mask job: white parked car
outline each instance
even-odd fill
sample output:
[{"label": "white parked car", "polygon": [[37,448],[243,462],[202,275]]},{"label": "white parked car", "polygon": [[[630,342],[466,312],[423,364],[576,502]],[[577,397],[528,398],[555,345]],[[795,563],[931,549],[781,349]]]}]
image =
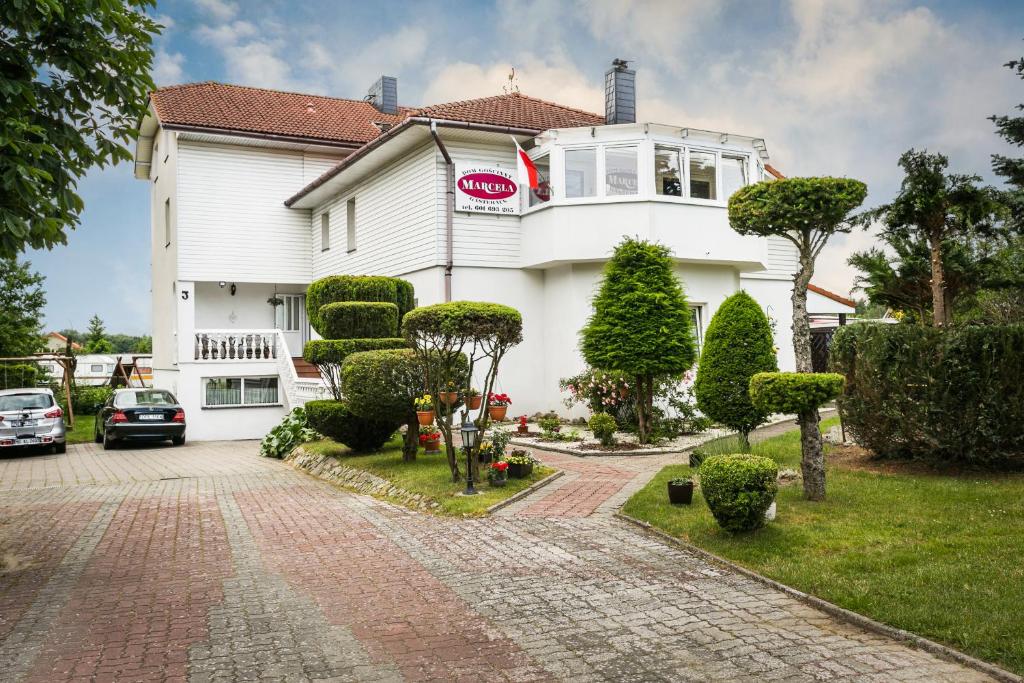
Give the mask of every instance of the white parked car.
[{"label": "white parked car", "polygon": [[66,435],[62,409],[57,404],[52,391],[45,388],[21,388],[0,390],[0,449],[49,446],[57,453],[64,453],[66,449]]}]

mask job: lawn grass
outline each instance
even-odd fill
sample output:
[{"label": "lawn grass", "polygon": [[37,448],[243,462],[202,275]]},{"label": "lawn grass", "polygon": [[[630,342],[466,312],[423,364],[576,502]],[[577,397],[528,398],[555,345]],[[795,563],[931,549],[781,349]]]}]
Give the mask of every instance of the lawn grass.
[{"label": "lawn grass", "polygon": [[[691,506],[670,506],[665,486],[670,478],[692,474],[686,465],[669,465],[625,504],[624,512],[709,551],[793,587],[888,624],[930,638],[1024,675],[1024,621],[1019,614],[1024,601],[1024,476],[1015,473],[944,476],[929,474],[882,474],[827,466],[827,501],[819,503],[804,501],[799,483],[783,486],[778,494],[778,518],[761,531],[735,537],[718,528],[698,491]],[[782,466],[799,470],[800,450],[798,432],[794,431],[753,446],[753,452],[775,459]],[[723,440],[709,445],[708,452],[734,452],[735,440]]]},{"label": "lawn grass", "polygon": [[76,415],[74,429],[66,428],[66,439],[68,444],[88,443],[93,441],[94,435],[94,415]]},{"label": "lawn grass", "polygon": [[[344,465],[364,470],[388,480],[399,488],[431,498],[439,503],[438,513],[451,516],[480,516],[485,514],[488,507],[504,500],[554,472],[552,468],[536,465],[531,476],[523,479],[509,478],[506,486],[498,488],[492,487],[485,481],[475,483],[475,487],[480,493],[474,496],[458,496],[465,488],[465,479],[453,484],[446,457],[442,454],[425,455],[421,449],[415,461],[407,463],[402,460],[401,441],[397,436],[385,446],[381,452],[367,455],[353,455],[347,447],[328,439],[303,444],[303,448],[313,452],[337,457]],[[460,457],[460,471],[465,474],[464,462]]]}]

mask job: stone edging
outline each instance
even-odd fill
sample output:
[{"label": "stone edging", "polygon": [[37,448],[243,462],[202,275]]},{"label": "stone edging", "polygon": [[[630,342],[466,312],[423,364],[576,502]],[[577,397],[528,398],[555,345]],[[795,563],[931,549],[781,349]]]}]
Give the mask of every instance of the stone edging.
[{"label": "stone edging", "polygon": [[489,514],[520,500],[532,494],[532,493],[559,478],[566,473],[562,470],[556,470],[556,471],[539,481],[509,497],[490,506],[486,510]]},{"label": "stone edging", "polygon": [[706,560],[734,571],[769,587],[780,591],[802,602],[831,615],[836,618],[873,632],[913,646],[936,655],[982,672],[1004,683],[1023,683],[1024,679],[1004,669],[913,633],[887,625],[776,581],[664,532],[648,523],[619,511],[615,513],[616,517]]},{"label": "stone edging", "polygon": [[374,496],[382,496],[397,501],[407,507],[419,510],[434,510],[440,507],[440,503],[434,499],[408,491],[396,486],[388,480],[363,470],[345,465],[333,457],[310,452],[299,446],[284,458],[284,462],[313,476],[331,483],[339,485],[359,493]]}]

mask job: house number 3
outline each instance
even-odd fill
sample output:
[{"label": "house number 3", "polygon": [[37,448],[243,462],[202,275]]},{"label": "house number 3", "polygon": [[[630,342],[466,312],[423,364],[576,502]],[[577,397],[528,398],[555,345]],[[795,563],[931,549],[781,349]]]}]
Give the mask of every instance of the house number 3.
[{"label": "house number 3", "polygon": [[181,293],[181,299],[184,300],[188,300],[189,298],[189,291],[184,289]]}]

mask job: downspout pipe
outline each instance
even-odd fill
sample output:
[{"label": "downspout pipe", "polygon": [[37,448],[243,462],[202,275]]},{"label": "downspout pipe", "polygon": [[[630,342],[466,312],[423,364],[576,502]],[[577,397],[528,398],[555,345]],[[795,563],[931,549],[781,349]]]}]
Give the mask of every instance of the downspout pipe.
[{"label": "downspout pipe", "polygon": [[437,147],[445,161],[446,167],[446,191],[445,214],[446,236],[446,258],[444,276],[444,284],[445,302],[450,302],[452,298],[453,244],[453,223],[455,196],[455,173],[452,159],[437,131],[437,121],[430,120],[430,132]]}]

